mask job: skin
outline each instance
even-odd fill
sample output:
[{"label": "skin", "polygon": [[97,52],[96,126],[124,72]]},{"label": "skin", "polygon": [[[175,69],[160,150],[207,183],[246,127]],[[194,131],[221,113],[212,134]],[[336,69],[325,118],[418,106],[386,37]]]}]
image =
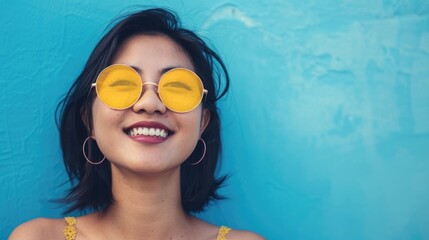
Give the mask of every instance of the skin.
[{"label": "skin", "polygon": [[[113,110],[104,105],[97,97],[93,103],[93,136],[102,152],[111,163],[112,169],[112,191],[115,201],[110,207],[105,210],[77,218],[77,239],[81,240],[90,239],[94,240],[101,239],[184,239],[213,240],[217,238],[218,227],[188,215],[182,209],[180,199],[180,166],[192,152],[210,119],[210,112],[200,106],[188,113],[176,113],[167,109],[159,99],[153,85],[146,85],[142,96],[136,104],[127,110]],[[142,80],[157,83],[165,68],[176,67],[183,67],[193,70],[193,66],[189,57],[176,43],[167,37],[160,35],[140,35],[131,38],[125,42],[113,62],[139,67]],[[23,224],[16,228],[9,239],[64,239],[63,232],[65,224],[64,219],[53,219],[39,218]],[[162,143],[154,144],[137,142],[130,138],[123,130],[130,125],[142,121],[154,121],[162,123],[175,133]],[[227,236],[228,240],[241,239],[253,240],[264,239],[258,235],[247,231],[232,230]]]}]

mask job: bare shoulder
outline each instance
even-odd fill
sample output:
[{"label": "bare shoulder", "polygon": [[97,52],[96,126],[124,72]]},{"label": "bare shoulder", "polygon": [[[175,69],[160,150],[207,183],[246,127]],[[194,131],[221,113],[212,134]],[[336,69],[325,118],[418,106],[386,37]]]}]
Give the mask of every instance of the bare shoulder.
[{"label": "bare shoulder", "polygon": [[266,240],[263,237],[253,232],[249,231],[239,230],[233,230],[227,234],[227,239],[230,240]]},{"label": "bare shoulder", "polygon": [[52,239],[63,239],[63,231],[65,224],[64,220],[62,219],[37,218],[32,220],[31,220],[20,225],[14,229],[10,236],[8,240],[34,240],[45,239],[43,240]]}]

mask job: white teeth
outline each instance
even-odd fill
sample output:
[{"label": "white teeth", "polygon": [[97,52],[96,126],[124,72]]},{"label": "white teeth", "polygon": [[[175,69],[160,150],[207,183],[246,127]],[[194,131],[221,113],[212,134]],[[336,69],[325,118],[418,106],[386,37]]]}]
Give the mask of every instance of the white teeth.
[{"label": "white teeth", "polygon": [[168,136],[168,131],[163,129],[155,128],[137,127],[138,128],[133,128],[127,131],[127,134],[131,136],[143,135],[146,136],[155,136],[165,138]]}]

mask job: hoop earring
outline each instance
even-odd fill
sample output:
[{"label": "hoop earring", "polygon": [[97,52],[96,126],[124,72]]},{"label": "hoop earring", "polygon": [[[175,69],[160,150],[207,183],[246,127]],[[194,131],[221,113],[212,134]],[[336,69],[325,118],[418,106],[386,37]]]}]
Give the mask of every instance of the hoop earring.
[{"label": "hoop earring", "polygon": [[93,165],[97,165],[102,163],[105,159],[105,157],[104,155],[102,160],[101,161],[95,162],[94,162],[90,160],[89,159],[86,154],[85,150],[85,146],[87,143],[89,139],[93,139],[91,137],[87,137],[83,144],[82,148],[83,154],[85,158],[87,161],[88,162]]},{"label": "hoop earring", "polygon": [[190,165],[196,165],[200,163],[204,158],[206,153],[206,145],[205,141],[201,138],[198,140],[201,140],[203,144],[204,148],[203,154],[202,156],[197,162],[193,163],[187,163]]}]

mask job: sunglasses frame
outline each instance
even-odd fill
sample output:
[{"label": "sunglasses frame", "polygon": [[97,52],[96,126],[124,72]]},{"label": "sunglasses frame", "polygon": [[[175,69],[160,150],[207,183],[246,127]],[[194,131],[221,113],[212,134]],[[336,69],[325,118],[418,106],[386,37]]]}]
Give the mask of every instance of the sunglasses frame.
[{"label": "sunglasses frame", "polygon": [[[156,92],[160,101],[162,102],[165,107],[174,112],[179,113],[186,113],[191,111],[198,107],[198,106],[202,101],[204,97],[208,95],[208,90],[204,88],[204,86],[203,82],[199,76],[193,71],[189,69],[180,67],[176,68],[173,68],[167,71],[161,75],[160,80],[161,81],[164,75],[172,71],[177,70],[185,70],[193,73],[197,77],[202,88],[203,89],[201,97],[198,103],[196,106],[189,110],[185,111],[179,111],[173,110],[166,105],[163,101],[160,96],[159,89],[159,84],[152,82],[143,82],[143,81],[140,75],[135,69],[128,65],[124,64],[112,64],[103,69],[98,75],[95,82],[91,84],[90,90],[95,87],[96,91],[97,97],[100,98],[101,102],[107,106],[108,107],[115,110],[124,110],[129,108],[139,101],[142,96],[143,92],[143,89],[145,85],[153,85],[157,87]],[[132,104],[126,107],[122,108],[115,108],[108,105],[102,100],[99,96],[97,85],[98,79],[99,81],[100,76],[104,71],[108,69],[116,66],[120,66],[129,68],[130,70],[134,72],[138,75],[140,79],[141,85],[139,96]]]}]

